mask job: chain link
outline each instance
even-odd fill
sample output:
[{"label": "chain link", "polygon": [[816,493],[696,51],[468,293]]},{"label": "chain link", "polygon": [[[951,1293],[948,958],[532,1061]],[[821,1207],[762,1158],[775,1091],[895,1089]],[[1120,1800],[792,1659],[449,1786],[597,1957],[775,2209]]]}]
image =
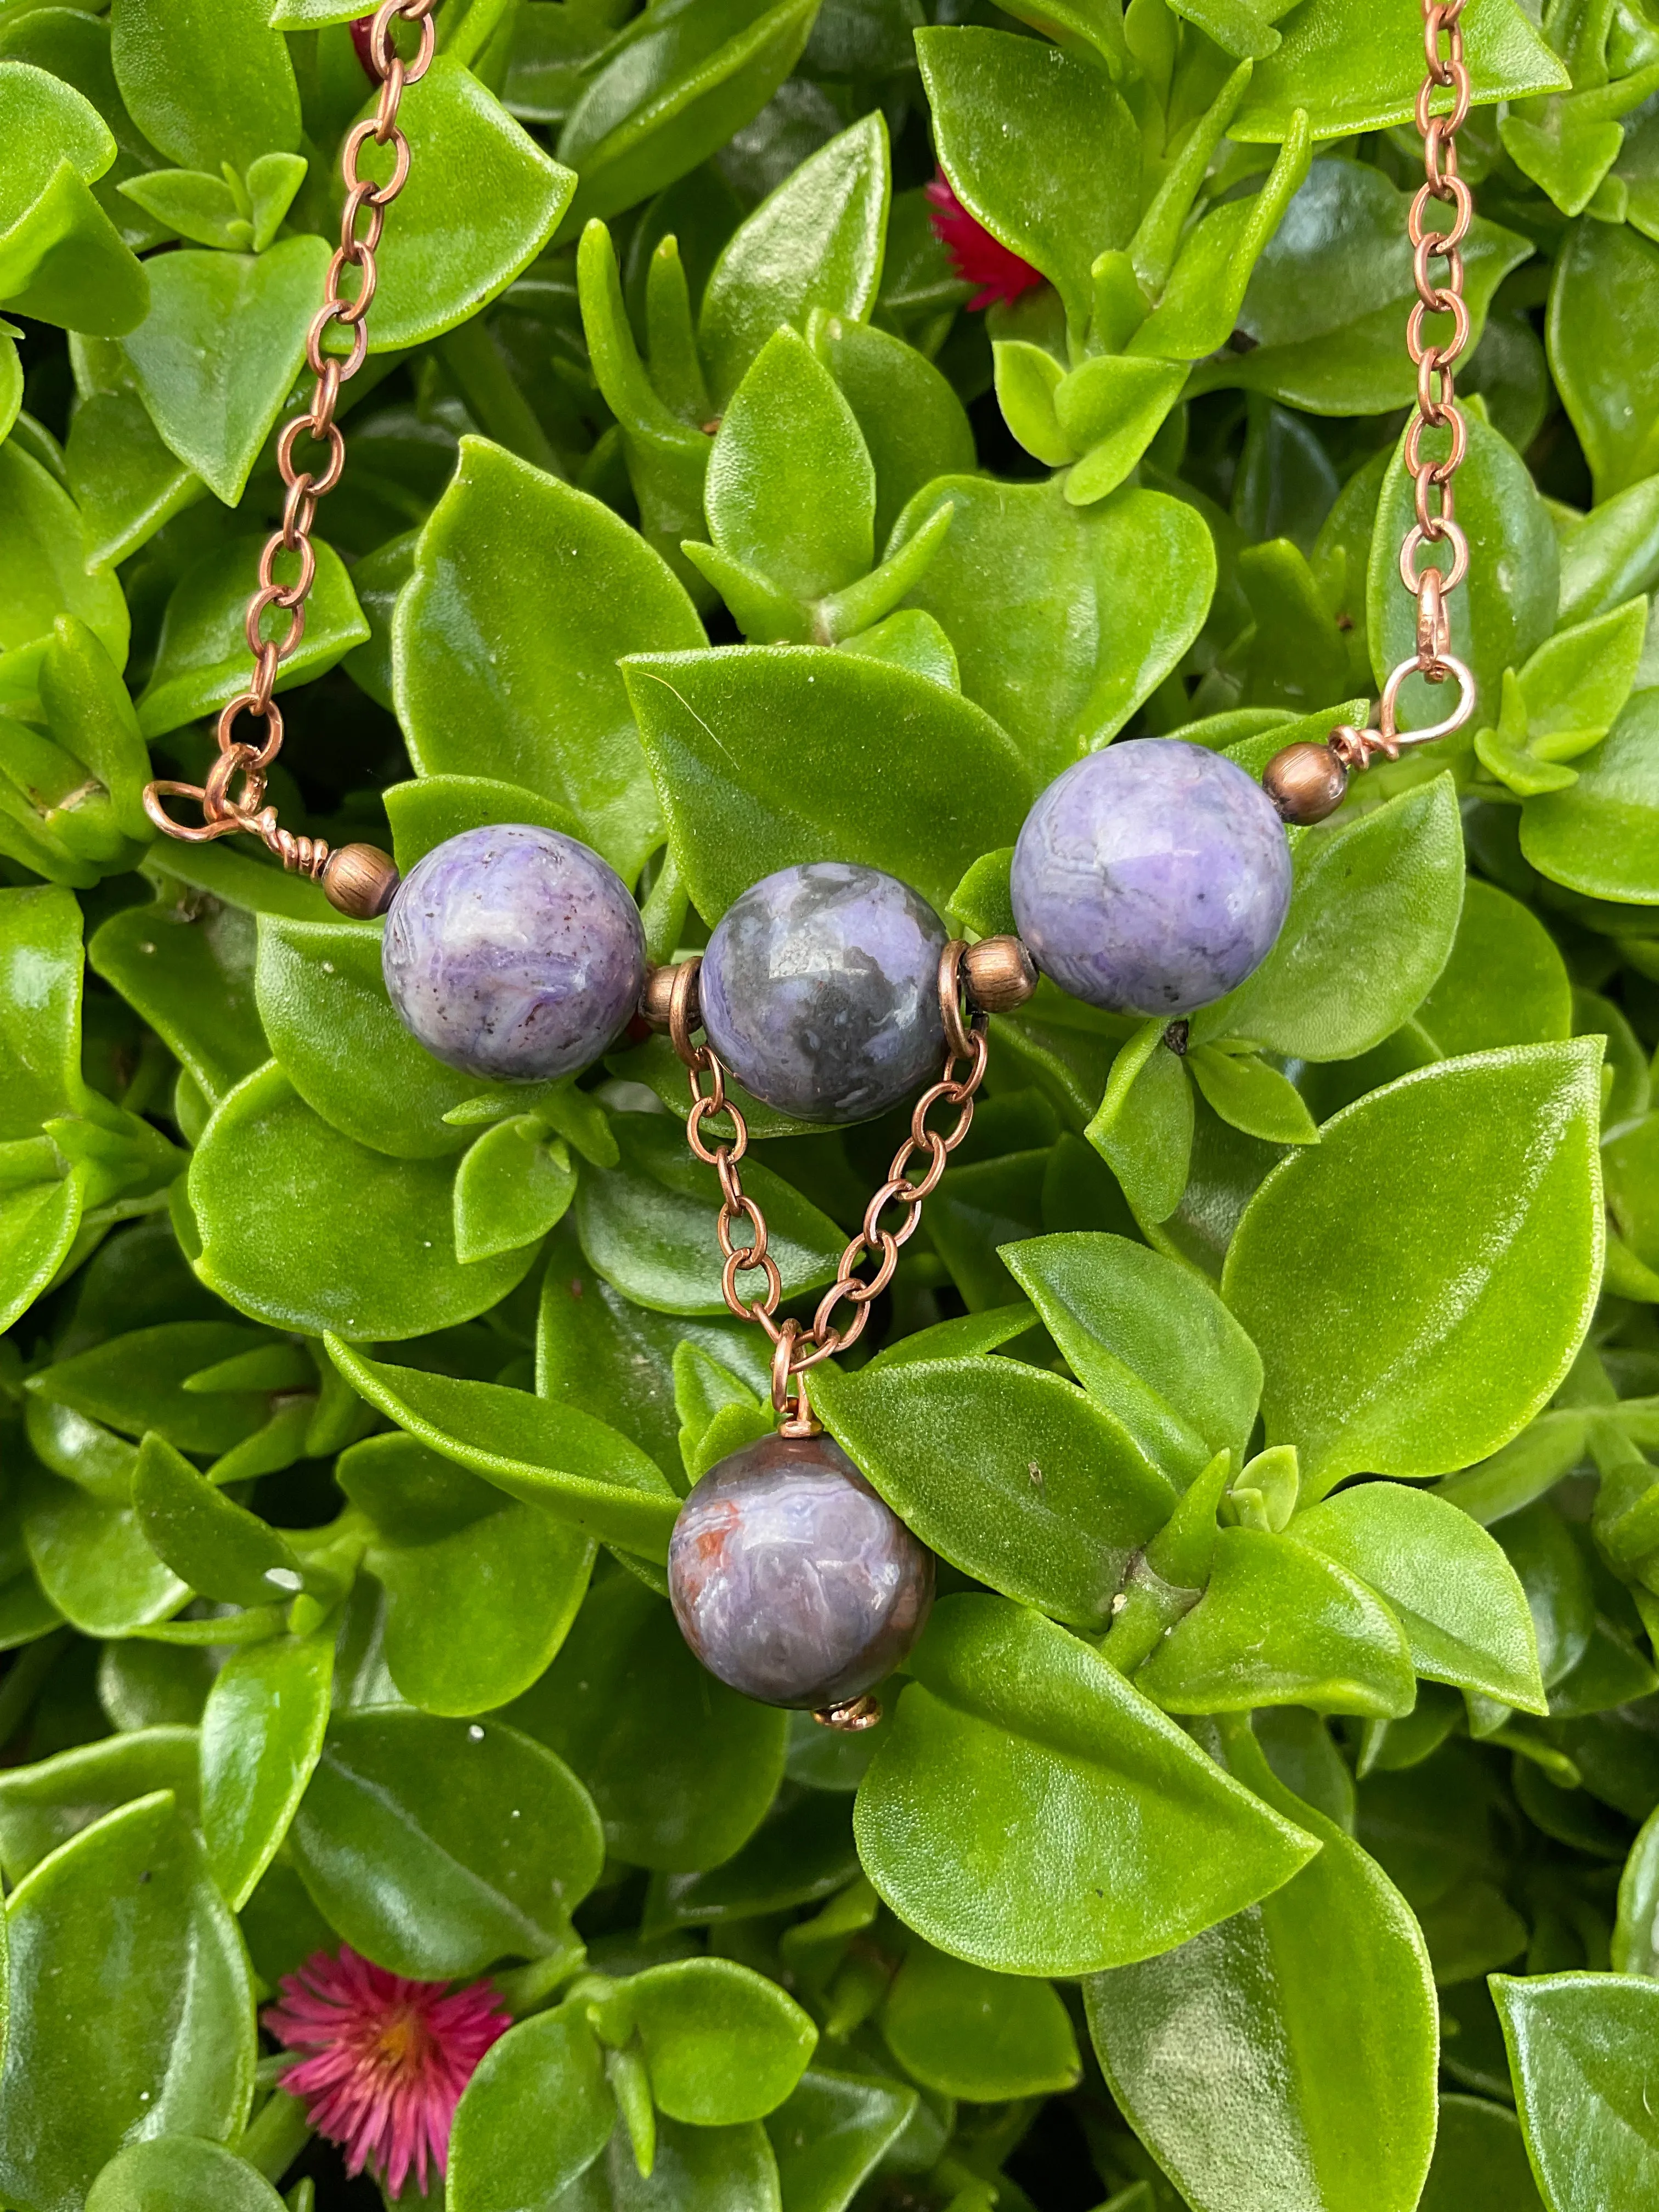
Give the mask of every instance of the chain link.
[{"label": "chain link", "polygon": [[[1459,172],[1456,135],[1469,112],[1471,89],[1460,20],[1466,0],[1424,0],[1424,40],[1426,74],[1419,92],[1415,118],[1424,143],[1425,180],[1413,198],[1407,222],[1417,295],[1407,322],[1407,349],[1417,372],[1415,410],[1405,439],[1405,462],[1413,481],[1416,521],[1402,544],[1400,570],[1407,589],[1422,599],[1424,574],[1416,563],[1425,545],[1450,543],[1453,563],[1435,588],[1439,594],[1454,589],[1468,572],[1468,543],[1455,516],[1455,477],[1468,450],[1468,427],[1455,401],[1455,368],[1471,334],[1462,247],[1473,220],[1473,195]],[[1431,428],[1449,432],[1449,451],[1433,461],[1424,452],[1425,433]],[[1425,322],[1431,313],[1452,317],[1451,332],[1437,344],[1425,339]],[[1450,223],[1431,229],[1425,227],[1432,203],[1451,209]],[[1443,116],[1431,113],[1437,94],[1451,90],[1451,110]],[[1429,264],[1443,261],[1444,272],[1437,282]],[[1446,640],[1427,659],[1438,659]]]},{"label": "chain link", "polygon": [[[859,1231],[843,1249],[835,1281],[820,1302],[810,1328],[793,1318],[775,1320],[783,1287],[762,1209],[743,1188],[738,1168],[750,1143],[745,1117],[726,1094],[723,1066],[710,1044],[694,1042],[698,960],[688,960],[677,970],[668,1013],[669,1036],[688,1070],[691,1102],[686,1121],[687,1142],[696,1158],[716,1170],[723,1197],[715,1230],[723,1257],[721,1284],[726,1304],[734,1316],[762,1325],[774,1344],[772,1395],[784,1434],[809,1434],[813,1427],[805,1379],[807,1370],[858,1341],[873,1302],[891,1283],[902,1248],[920,1224],[922,1205],[944,1176],[950,1155],[968,1135],[989,1055],[983,1015],[963,1017],[961,975],[965,944],[953,939],[940,958],[939,999],[946,1040],[942,1076],[915,1102],[908,1137],[894,1155],[886,1180],[871,1199]],[[928,1115],[942,1103],[957,1115],[948,1132],[928,1127]],[[705,1132],[705,1126],[723,1111],[733,1132],[729,1140]],[[743,1274],[759,1274],[763,1280],[750,1295],[738,1286]],[[893,1227],[884,1226],[880,1217],[890,1205],[901,1209]],[[742,1244],[732,1235],[741,1221],[750,1232]],[[852,1310],[838,1327],[834,1317],[842,1304]],[[873,1275],[859,1273],[870,1259],[876,1262]],[[915,1177],[911,1169],[924,1154],[926,1164]]]},{"label": "chain link", "polygon": [[[308,331],[304,357],[315,382],[309,408],[287,422],[277,441],[276,460],[286,489],[283,520],[260,554],[258,586],[247,605],[244,630],[254,665],[248,686],[224,706],[216,727],[219,757],[201,787],[168,780],[151,782],[143,796],[146,812],[160,831],[185,842],[205,842],[240,830],[258,836],[288,869],[317,877],[330,854],[326,844],[283,830],[264,799],[267,772],[283,743],[283,718],[273,696],[280,667],[303,640],[317,562],[312,535],[319,501],[337,485],[344,468],[344,438],[336,417],[341,388],[364,364],[368,343],[366,318],[378,283],[376,256],[386,211],[410,174],[410,147],[398,118],[404,90],[425,75],[435,52],[434,0],[382,0],[360,50],[380,88],[375,113],[351,127],[342,147],[341,170],[346,192],[337,247],[328,268],[325,300]],[[381,185],[361,174],[361,159],[369,142],[393,149],[392,176]],[[162,801],[171,795],[198,801],[204,819],[193,827],[173,820]],[[419,26],[417,52],[406,60],[396,50],[392,36],[399,22]],[[350,333],[350,349],[343,356],[322,350],[329,331],[336,323]],[[264,729],[258,744],[236,736],[236,725],[244,714]],[[266,618],[274,611],[289,618],[279,637],[265,635]],[[278,580],[276,562],[285,555],[297,565],[289,582]],[[321,450],[303,465],[296,455],[302,438]]]}]

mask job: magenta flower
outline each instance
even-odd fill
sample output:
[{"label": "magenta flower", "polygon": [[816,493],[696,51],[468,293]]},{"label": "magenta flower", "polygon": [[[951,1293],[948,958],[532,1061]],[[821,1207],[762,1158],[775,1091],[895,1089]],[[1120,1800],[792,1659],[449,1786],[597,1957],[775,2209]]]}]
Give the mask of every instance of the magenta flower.
[{"label": "magenta flower", "polygon": [[1000,301],[1012,302],[1026,291],[1045,281],[1041,271],[1007,248],[963,207],[941,169],[925,190],[933,211],[931,221],[935,234],[948,251],[959,277],[980,288],[969,303],[971,309],[982,309]]},{"label": "magenta flower", "polygon": [[281,1982],[279,2001],[262,2014],[262,2024],[282,2045],[301,2056],[282,2077],[284,2090],[308,2101],[308,2119],[319,2133],[343,2147],[352,2176],[371,2165],[395,2198],[412,2170],[424,2195],[430,2168],[443,2175],[454,2108],[481,2058],[513,2023],[487,1979],[453,1990],[447,1984],[407,1979],[374,1965],[344,1945],[337,1956],[320,1952]]}]

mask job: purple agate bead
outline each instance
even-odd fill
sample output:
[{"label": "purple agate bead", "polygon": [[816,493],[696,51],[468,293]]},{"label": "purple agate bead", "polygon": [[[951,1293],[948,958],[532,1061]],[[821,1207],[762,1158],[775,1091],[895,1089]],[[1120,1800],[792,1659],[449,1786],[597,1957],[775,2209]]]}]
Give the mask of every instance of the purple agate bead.
[{"label": "purple agate bead", "polygon": [[511,1081],[549,1080],[591,1065],[635,1011],[645,977],[644,935],[637,907],[618,875],[592,850],[567,835],[535,826],[501,824],[465,831],[427,853],[402,880],[387,915],[382,948],[383,974],[392,1004],[408,1030],[438,1059],[483,1079]]},{"label": "purple agate bead", "polygon": [[1063,773],[1036,799],[1016,845],[1010,889],[1019,933],[1039,969],[1072,995],[1114,1012],[1174,1018],[1218,999],[1243,981],[1271,951],[1285,918],[1292,881],[1284,825],[1260,785],[1232,760],[1175,738],[1124,741],[1087,756]]},{"label": "purple agate bead", "polygon": [[726,1456],[701,1479],[682,1506],[670,1543],[668,1573],[671,1598],[683,1635],[702,1663],[728,1686],[762,1703],[816,1710],[855,1698],[886,1675],[915,1642],[933,1599],[934,1558],[894,1514],[833,1438],[774,1434]]},{"label": "purple agate bead", "polygon": [[705,1033],[726,1066],[752,1095],[781,1111],[813,1121],[845,1123],[875,1115],[902,1099],[938,1069],[945,1043],[938,995],[939,963],[947,938],[943,923],[924,900],[897,879],[866,866],[821,861],[786,868],[764,878],[735,901],[716,927],[702,958],[698,995]]}]

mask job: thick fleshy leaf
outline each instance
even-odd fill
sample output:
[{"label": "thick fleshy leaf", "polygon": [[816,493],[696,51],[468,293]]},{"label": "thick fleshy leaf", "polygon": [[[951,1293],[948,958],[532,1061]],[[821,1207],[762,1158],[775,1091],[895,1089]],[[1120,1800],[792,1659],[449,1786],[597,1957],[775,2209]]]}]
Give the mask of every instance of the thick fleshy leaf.
[{"label": "thick fleshy leaf", "polygon": [[64,611],[78,616],[96,635],[118,670],[125,664],[131,623],[118,584],[107,573],[88,573],[84,525],[69,494],[40,463],[21,449],[15,436],[0,444],[0,651],[33,643],[51,635],[56,618]]},{"label": "thick fleshy leaf", "polygon": [[1060,291],[1074,328],[1086,325],[1092,304],[1092,264],[1107,250],[1127,246],[1134,228],[1141,152],[1133,117],[1108,75],[1044,44],[974,27],[922,30],[915,40],[943,167],[961,204],[1006,246],[1043,272]]},{"label": "thick fleshy leaf", "polygon": [[1395,1614],[1361,1580],[1286,1536],[1246,1526],[1218,1531],[1208,1585],[1194,1607],[1176,1622],[1135,1675],[1136,1686],[1172,1712],[1242,1713],[1261,1705],[1303,1705],[1317,1711],[1352,1712],[1382,1719],[1409,1712],[1416,1694],[1410,1650]]},{"label": "thick fleshy leaf", "polygon": [[619,1861],[671,1872],[718,1866],[746,1844],[772,1802],[782,1773],[788,1731],[786,1716],[743,1698],[705,1674],[687,1648],[666,1605],[629,1575],[613,1573],[593,1589],[561,1653],[542,1680],[511,1711],[512,1722],[562,1756],[590,1791],[605,1826],[607,1850]]},{"label": "thick fleshy leaf", "polygon": [[100,2172],[86,2200],[87,2212],[278,2212],[283,2201],[258,2170],[219,2145],[186,2136],[172,2136],[137,2142],[120,2152]]},{"label": "thick fleshy leaf", "polygon": [[1473,878],[1467,885],[1457,933],[1447,963],[1415,1013],[1415,1023],[1443,1056],[1451,1056],[1509,1045],[1563,1040],[1572,1032],[1572,990],[1565,964],[1547,928],[1527,907],[1497,887]]},{"label": "thick fleshy leaf", "polygon": [[[616,2106],[607,2087],[600,2047],[586,2022],[575,2013],[561,2009],[522,2021],[485,2054],[456,2110],[445,2200],[451,2212],[514,2212],[531,2205],[551,2205],[602,2153],[617,2121]],[[521,2116],[529,2110],[540,2115],[537,2126],[525,2127]]]},{"label": "thick fleshy leaf", "polygon": [[980,477],[950,476],[930,485],[914,500],[896,526],[896,543],[912,538],[947,501],[954,509],[951,527],[907,603],[939,620],[956,652],[965,694],[998,719],[1018,743],[1039,786],[1113,735],[1182,659],[1208,614],[1217,578],[1211,533],[1194,507],[1158,492],[1128,487],[1086,508],[1068,504],[1059,484],[1001,483]]},{"label": "thick fleshy leaf", "polygon": [[1650,476],[1659,466],[1659,438],[1653,394],[1656,284],[1659,283],[1659,244],[1627,224],[1609,224],[1585,216],[1571,228],[1557,263],[1551,290],[1547,336],[1550,362],[1564,402],[1590,464],[1598,502]]},{"label": "thick fleshy leaf", "polygon": [[593,70],[571,109],[558,143],[560,159],[579,171],[582,185],[569,225],[627,209],[694,169],[762,109],[799,58],[816,10],[809,0],[703,0],[696,7],[665,10],[661,21],[639,27]]},{"label": "thick fleshy leaf", "polygon": [[[1286,135],[1293,111],[1302,107],[1316,117],[1320,137],[1340,137],[1407,123],[1413,118],[1422,76],[1420,27],[1407,9],[1365,7],[1358,0],[1304,0],[1279,21],[1281,44],[1258,64],[1242,106],[1229,128],[1239,141],[1274,143]],[[1473,0],[1464,21],[1474,101],[1480,106],[1569,88],[1565,69],[1514,0]],[[1449,96],[1434,103],[1442,112],[1450,104]]]},{"label": "thick fleshy leaf", "polygon": [[767,2119],[767,2130],[778,2161],[785,2206],[809,2212],[844,2212],[888,2150],[896,2143],[918,2109],[917,2092],[904,2083],[810,2067],[792,2097]]},{"label": "thick fleshy leaf", "polygon": [[363,1954],[399,1973],[438,1979],[477,1974],[501,1956],[538,1958],[560,1948],[569,1914],[598,1880],[604,1852],[598,1816],[580,1784],[550,1752],[501,1723],[442,1719],[393,1707],[336,1716],[291,1831],[291,1847],[306,1885],[331,1923]]},{"label": "thick fleshy leaf", "polygon": [[[1190,390],[1237,387],[1262,392],[1290,405],[1322,414],[1378,414],[1409,403],[1415,391],[1414,372],[1399,342],[1401,320],[1416,296],[1406,220],[1411,194],[1399,191],[1377,170],[1358,161],[1316,161],[1255,267],[1238,323],[1255,346],[1197,370]],[[1528,240],[1478,218],[1462,246],[1473,346],[1479,343],[1492,292],[1528,252]]]},{"label": "thick fleshy leaf", "polygon": [[571,1405],[553,1403],[506,1386],[383,1364],[330,1337],[327,1346],[337,1366],[359,1393],[416,1440],[529,1504],[546,1510],[604,1541],[657,1559],[663,1555],[679,1502],[653,1461],[620,1433]]},{"label": "thick fleshy leaf", "polygon": [[8,1900],[10,1971],[9,2032],[0,2084],[0,2189],[18,2203],[57,2208],[78,2204],[103,2166],[139,2130],[234,2141],[245,2124],[252,2093],[255,2054],[252,1990],[236,1925],[208,1876],[202,1845],[179,1814],[170,1791],[144,1796],[99,1821],[36,1869]]},{"label": "thick fleshy leaf", "polygon": [[880,285],[890,187],[887,128],[879,111],[865,117],[802,162],[732,234],[709,276],[701,309],[698,339],[717,404],[727,401],[760,349],[781,325],[803,332],[815,308],[858,322],[868,317]]},{"label": "thick fleshy leaf", "polygon": [[930,679],[893,665],[818,647],[778,646],[635,657],[625,663],[625,680],[669,824],[671,847],[698,910],[711,923],[759,876],[807,860],[837,859],[882,867],[943,907],[967,866],[983,852],[1012,841],[1031,796],[1026,772],[1009,739],[985,712]]},{"label": "thick fleshy leaf", "polygon": [[[329,252],[322,239],[303,234],[280,242],[262,256],[187,250],[157,257],[152,270],[149,313],[122,343],[140,394],[165,445],[227,505],[234,506],[302,367],[306,331],[322,290]],[[228,349],[222,334],[234,328],[238,343]]]},{"label": "thick fleshy leaf", "polygon": [[494,1486],[404,1434],[374,1437],[355,1445],[337,1462],[337,1479],[347,1495],[374,1521],[382,1540],[372,1547],[366,1561],[386,1593],[382,1644],[387,1672],[406,1701],[440,1715],[465,1716],[501,1708],[538,1679],[561,1646],[586,1593],[595,1548],[592,1540],[536,1507],[508,1499]]},{"label": "thick fleshy leaf", "polygon": [[15,15],[3,52],[9,56],[33,49],[33,58],[0,59],[0,129],[8,148],[8,166],[0,194],[0,299],[17,313],[89,333],[114,336],[142,321],[149,297],[147,270],[136,260],[92,187],[125,159],[95,104],[67,79],[61,52],[29,37],[28,12]]},{"label": "thick fleshy leaf", "polygon": [[433,1158],[464,1148],[472,1133],[447,1122],[443,1116],[479,1091],[479,1079],[438,1061],[416,1042],[391,1007],[382,975],[379,928],[332,919],[302,923],[268,914],[259,918],[255,988],[259,1020],[279,1067],[306,1103],[345,1135],[379,1152],[414,1158]]},{"label": "thick fleshy leaf", "polygon": [[1128,1561],[1167,1516],[1175,1491],[1114,1414],[1060,1377],[1007,1358],[983,1357],[869,1366],[854,1374],[823,1372],[814,1395],[815,1410],[905,1522],[934,1550],[972,1577],[1081,1627],[1103,1632]]},{"label": "thick fleshy leaf", "polygon": [[1637,691],[1603,742],[1576,762],[1577,780],[1570,787],[1528,799],[1522,811],[1521,839],[1523,855],[1548,878],[1589,897],[1632,902],[1659,901],[1659,689]]},{"label": "thick fleshy leaf", "polygon": [[131,117],[151,143],[182,167],[216,173],[226,161],[240,173],[257,157],[272,151],[292,151],[300,140],[300,96],[284,39],[269,26],[269,0],[116,0],[112,9],[112,59],[117,81]]},{"label": "thick fleshy leaf", "polygon": [[1624,1975],[1569,1972],[1517,1978],[1495,1975],[1491,1984],[1508,2046],[1521,2121],[1534,2169],[1552,2212],[1588,2212],[1599,2204],[1639,2204],[1659,2186],[1659,2128],[1644,2093],[1659,2004],[1659,1984]]},{"label": "thick fleshy leaf", "polygon": [[1286,1883],[1311,1853],[1312,1838],[1212,1765],[1188,1737],[1082,1640],[1006,1600],[963,1596],[943,1600],[909,1665],[915,1680],[902,1696],[892,1728],[859,1790],[855,1826],[865,1871],[899,1916],[938,1948],[995,1970],[1039,1974],[1088,1972],[1164,1952]]},{"label": "thick fleshy leaf", "polygon": [[[424,343],[461,324],[502,291],[550,240],[571,200],[577,182],[568,168],[550,159],[470,70],[450,55],[440,54],[401,115],[410,143],[409,179],[377,255],[379,282],[368,325],[371,349],[384,353]],[[380,155],[379,169],[366,152],[363,173],[391,173],[391,157]]]},{"label": "thick fleshy leaf", "polygon": [[[713,1316],[728,1312],[721,1288],[721,1259],[714,1228],[720,1201],[716,1171],[690,1157],[681,1131],[663,1115],[617,1115],[612,1122],[621,1156],[619,1166],[583,1172],[574,1213],[583,1253],[589,1264],[627,1300],[667,1313]],[[769,1252],[778,1267],[786,1298],[832,1281],[844,1240],[830,1218],[771,1170],[752,1160],[745,1164],[744,1182],[769,1221]]]},{"label": "thick fleshy leaf", "polygon": [[621,2002],[642,2045],[655,2103],[670,2118],[707,2128],[760,2118],[776,2109],[796,2086],[818,2039],[811,2018],[775,1984],[733,1960],[702,1957],[652,1967],[626,1983]]},{"label": "thick fleshy leaf", "polygon": [[1325,2212],[1414,2212],[1435,2142],[1437,2017],[1425,1946],[1407,1903],[1365,1852],[1336,1826],[1283,1787],[1241,1722],[1223,1737],[1224,1765],[1269,1808],[1319,1838],[1320,1854],[1282,1888],[1179,1948],[1091,1980],[1085,1990],[1091,2031],[1112,2093],[1196,2212],[1280,2212],[1293,2203]]},{"label": "thick fleshy leaf", "polygon": [[1064,2093],[1077,2083],[1081,2069],[1072,2023],[1056,1990],[1038,1980],[990,1973],[916,1942],[908,1952],[882,2008],[879,2023],[889,2049],[914,2080],[942,2094],[983,2102]]},{"label": "thick fleshy leaf", "polygon": [[[1567,1372],[1589,1319],[1600,1279],[1603,1234],[1599,1175],[1599,1043],[1581,1041],[1496,1052],[1436,1065],[1375,1092],[1325,1124],[1320,1146],[1291,1155],[1268,1178],[1246,1210],[1227,1256],[1223,1294],[1263,1353],[1267,1436],[1298,1444],[1309,1498],[1353,1471],[1419,1475],[1443,1473],[1492,1454],[1542,1408]],[[1324,1316],[1316,1342],[1306,1317]]]},{"label": "thick fleshy leaf", "polygon": [[1389,1482],[1354,1486],[1297,1516],[1290,1526],[1293,1538],[1347,1570],[1384,1597],[1401,1622],[1417,1672],[1534,1712],[1547,1711],[1526,1594],[1497,1543],[1467,1515],[1439,1498]]},{"label": "thick fleshy leaf", "polygon": [[194,1818],[197,1796],[198,1735],[192,1726],[160,1725],[142,1728],[70,1749],[0,1777],[0,1857],[9,1882],[15,1886],[50,1855],[97,1820],[141,1796],[170,1790],[188,1816]]},{"label": "thick fleshy leaf", "polygon": [[[215,1112],[191,1160],[187,1185],[190,1206],[202,1243],[196,1262],[204,1280],[244,1313],[314,1335],[331,1329],[349,1340],[386,1340],[425,1334],[486,1311],[522,1278],[535,1257],[536,1246],[463,1266],[455,1255],[453,1232],[453,1166],[441,1159],[399,1160],[358,1144],[316,1115],[274,1063],[240,1084]],[[244,1170],[250,1147],[262,1158],[262,1176],[251,1189]],[[340,1209],[339,1193],[352,1192],[351,1211]]]},{"label": "thick fleshy leaf", "polygon": [[234,1652],[216,1678],[201,1722],[202,1820],[213,1875],[234,1910],[241,1910],[280,1846],[320,1754],[327,1723],[334,1658],[332,1634],[327,1631],[309,1638],[283,1638]]},{"label": "thick fleshy leaf", "polygon": [[1526,2152],[1522,2131],[1513,2115],[1504,2107],[1484,2097],[1442,2094],[1433,2160],[1419,2212],[1543,2212]]},{"label": "thick fleshy leaf", "polygon": [[1236,992],[1201,1011],[1191,1025],[1194,1041],[1235,1036],[1287,1056],[1322,1060],[1352,1059],[1381,1042],[1408,1018],[1442,970],[1452,949],[1462,902],[1464,875],[1461,819],[1451,778],[1443,776],[1299,842],[1292,857],[1292,896],[1285,927],[1267,958]]},{"label": "thick fleshy leaf", "polygon": [[467,438],[456,476],[421,533],[412,578],[399,597],[393,641],[394,689],[416,768],[422,774],[480,775],[518,783],[571,809],[585,836],[631,882],[660,836],[660,817],[617,661],[623,654],[698,647],[702,629],[681,585],[636,534],[596,500],[540,472],[495,445]]},{"label": "thick fleshy leaf", "polygon": [[1188,1269],[1124,1237],[1090,1231],[1074,1231],[1002,1247],[1000,1256],[1037,1310],[1084,1389],[1115,1414],[1152,1462],[1184,1483],[1225,1447],[1241,1465],[1261,1395],[1261,1363],[1253,1345],[1216,1294]]}]

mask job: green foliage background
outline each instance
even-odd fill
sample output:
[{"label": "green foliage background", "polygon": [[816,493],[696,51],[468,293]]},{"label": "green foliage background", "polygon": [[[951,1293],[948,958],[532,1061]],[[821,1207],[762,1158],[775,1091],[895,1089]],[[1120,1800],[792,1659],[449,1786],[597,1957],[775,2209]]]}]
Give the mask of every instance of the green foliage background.
[{"label": "green foliage background", "polygon": [[[823,1417],[944,1563],[942,1601],[874,1735],[840,1740],[721,1690],[684,1653],[661,1592],[666,1533],[689,1482],[766,1425],[762,1342],[721,1307],[710,1175],[685,1154],[667,1045],[627,1042],[580,1082],[491,1092],[427,1059],[391,1016],[376,938],[248,848],[154,843],[138,797],[152,769],[200,778],[216,707],[244,681],[242,623],[337,209],[336,149],[368,94],[341,0],[0,6],[0,1851],[9,1930],[0,2202],[17,2212],[234,2212],[357,2202],[258,2050],[256,2004],[310,1950],[341,1941],[417,1978],[494,1976],[520,2019],[463,2100],[447,2188],[451,2212],[1021,2211],[1585,2212],[1659,2206],[1659,640],[1644,596],[1659,575],[1659,23],[1648,0],[1469,0],[1471,447],[1457,492],[1474,565],[1455,615],[1482,708],[1462,738],[1366,775],[1334,822],[1297,839],[1291,920],[1264,969],[1192,1024],[1185,1048],[1043,990],[994,1030],[988,1096],[857,1355],[822,1374]],[[445,0],[348,421],[273,791],[290,826],[419,853],[470,823],[527,819],[579,833],[639,885],[653,957],[690,948],[756,877],[818,855],[890,868],[976,934],[1007,927],[1007,854],[1034,790],[1115,735],[1179,731],[1256,768],[1288,738],[1352,719],[1412,638],[1398,574],[1419,25],[1411,0]],[[755,1107],[752,1171],[790,1298],[811,1304],[897,1139],[893,1127],[811,1133]],[[1048,281],[981,315],[931,232],[923,191],[938,157],[963,204]]]}]

